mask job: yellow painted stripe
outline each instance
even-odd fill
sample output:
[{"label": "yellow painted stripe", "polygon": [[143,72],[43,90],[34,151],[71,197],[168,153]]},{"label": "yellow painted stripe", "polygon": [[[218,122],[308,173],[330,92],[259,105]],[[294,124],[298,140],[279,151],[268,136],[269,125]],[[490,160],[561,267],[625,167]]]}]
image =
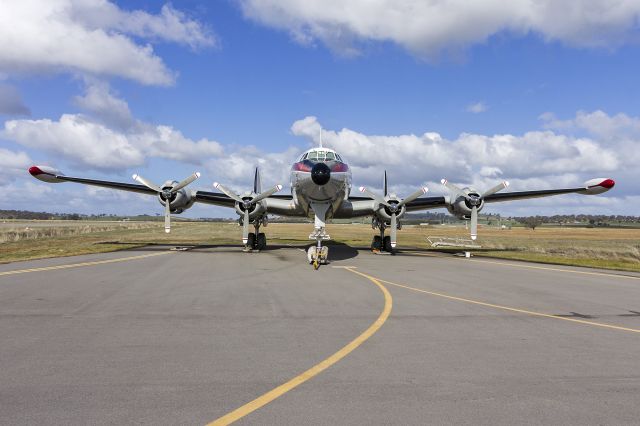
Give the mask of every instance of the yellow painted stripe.
[{"label": "yellow painted stripe", "polygon": [[556,315],[543,313],[529,310],[511,307],[489,303],[450,295],[421,289],[400,284],[384,280],[378,278],[378,280],[386,284],[414,291],[452,300],[503,310],[541,317],[549,318],[577,323],[599,327],[629,332],[640,333],[640,329],[628,328],[609,324],[564,317]]},{"label": "yellow painted stripe", "polygon": [[113,263],[134,260],[168,254],[175,252],[169,251],[164,251],[155,253],[112,259],[97,261],[85,262],[72,264],[68,264],[52,266],[26,269],[0,272],[0,276],[12,275],[33,272],[37,272],[55,270],[73,268],[96,265]]},{"label": "yellow painted stripe", "polygon": [[[550,267],[531,265],[520,264],[516,259],[514,262],[504,262],[488,260],[472,259],[462,257],[448,256],[442,256],[410,251],[412,252],[406,252],[416,255],[428,257],[435,257],[456,260],[493,264],[512,267],[534,269],[577,274],[602,276],[636,280],[640,280],[640,276],[625,275],[619,274],[600,272],[595,272],[574,270]],[[519,262],[525,262],[524,260]]]},{"label": "yellow painted stripe", "polygon": [[392,297],[384,285],[377,279],[349,268],[344,268],[352,272],[362,276],[370,280],[380,289],[384,296],[384,307],[378,318],[361,334],[341,349],[329,357],[297,376],[246,404],[208,424],[208,426],[227,425],[232,423],[260,408],[319,374],[342,359],[358,347],[373,335],[386,321],[389,316],[392,309]]}]

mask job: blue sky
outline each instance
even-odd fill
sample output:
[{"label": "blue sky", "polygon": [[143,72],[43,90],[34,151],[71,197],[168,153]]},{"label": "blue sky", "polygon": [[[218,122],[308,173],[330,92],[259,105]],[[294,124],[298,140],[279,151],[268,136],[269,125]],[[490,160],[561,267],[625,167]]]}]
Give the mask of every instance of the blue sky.
[{"label": "blue sky", "polygon": [[[266,183],[287,183],[288,166],[297,154],[315,142],[322,126],[327,144],[342,152],[354,168],[354,183],[377,186],[385,168],[399,194],[424,184],[435,194],[441,193],[440,177],[481,188],[506,178],[514,191],[579,185],[589,177],[615,177],[618,186],[604,197],[571,196],[491,206],[491,211],[507,214],[581,213],[636,214],[640,193],[637,188],[640,139],[639,31],[640,5],[622,2],[614,8],[605,1],[575,1],[570,12],[549,0],[544,10],[530,10],[524,1],[508,6],[489,0],[472,10],[451,0],[440,9],[423,8],[410,1],[377,2],[374,8],[363,2],[270,1],[183,1],[168,5],[149,1],[85,3],[65,0],[47,2],[18,2],[0,7],[0,85],[0,176],[6,194],[0,208],[96,213],[156,213],[162,209],[153,199],[68,184],[49,185],[33,180],[24,170],[31,163],[56,166],[67,174],[128,181],[134,171],[155,180],[180,179],[197,169],[204,174],[192,187],[208,189],[213,181],[226,182],[239,190],[249,186],[252,166],[261,165]],[[186,213],[190,216],[230,216],[234,213],[201,205]],[[27,22],[22,26],[1,24]]]}]

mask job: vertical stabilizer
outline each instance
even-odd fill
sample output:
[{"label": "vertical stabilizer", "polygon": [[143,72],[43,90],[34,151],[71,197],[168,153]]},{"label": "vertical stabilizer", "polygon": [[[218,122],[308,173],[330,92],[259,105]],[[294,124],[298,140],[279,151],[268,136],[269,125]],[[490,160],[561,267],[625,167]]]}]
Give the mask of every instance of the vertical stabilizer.
[{"label": "vertical stabilizer", "polygon": [[255,194],[259,194],[262,192],[261,185],[261,181],[259,169],[256,165],[254,180],[253,191]]},{"label": "vertical stabilizer", "polygon": [[320,128],[319,146],[321,148],[323,147],[322,132],[322,128]]},{"label": "vertical stabilizer", "polygon": [[388,188],[387,173],[385,169],[384,173],[383,184],[383,189],[384,197],[387,197],[388,193]]}]

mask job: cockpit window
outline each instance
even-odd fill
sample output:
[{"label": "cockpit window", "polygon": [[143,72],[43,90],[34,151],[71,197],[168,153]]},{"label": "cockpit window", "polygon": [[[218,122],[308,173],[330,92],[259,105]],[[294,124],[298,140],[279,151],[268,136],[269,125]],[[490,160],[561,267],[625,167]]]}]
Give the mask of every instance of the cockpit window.
[{"label": "cockpit window", "polygon": [[308,160],[315,161],[323,161],[321,162],[330,161],[334,161],[336,160],[342,162],[341,158],[338,154],[331,151],[311,151],[306,153],[301,157],[300,161]]}]

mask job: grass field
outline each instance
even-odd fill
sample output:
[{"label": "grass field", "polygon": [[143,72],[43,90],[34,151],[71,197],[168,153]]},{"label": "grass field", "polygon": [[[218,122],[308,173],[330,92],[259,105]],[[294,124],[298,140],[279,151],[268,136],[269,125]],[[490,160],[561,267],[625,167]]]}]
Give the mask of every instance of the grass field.
[{"label": "grass field", "polygon": [[[199,245],[240,245],[240,226],[231,223],[173,222],[171,234],[165,234],[162,222],[137,222],[44,221],[40,222],[5,222],[0,227],[0,263],[22,260],[112,251],[152,244]],[[474,255],[550,263],[635,271],[640,271],[640,229],[574,228],[538,228],[534,231],[523,228],[504,230],[491,227],[481,227],[479,232],[482,249],[473,249]],[[399,249],[415,248],[432,250],[426,236],[457,237],[468,238],[468,232],[462,227],[436,226],[405,226],[398,234]],[[265,230],[270,244],[294,244],[302,246],[310,243],[307,237],[312,228],[312,224],[285,224],[271,223]],[[327,230],[336,242],[362,248],[368,248],[374,232],[369,225],[353,225],[329,224]]]}]

